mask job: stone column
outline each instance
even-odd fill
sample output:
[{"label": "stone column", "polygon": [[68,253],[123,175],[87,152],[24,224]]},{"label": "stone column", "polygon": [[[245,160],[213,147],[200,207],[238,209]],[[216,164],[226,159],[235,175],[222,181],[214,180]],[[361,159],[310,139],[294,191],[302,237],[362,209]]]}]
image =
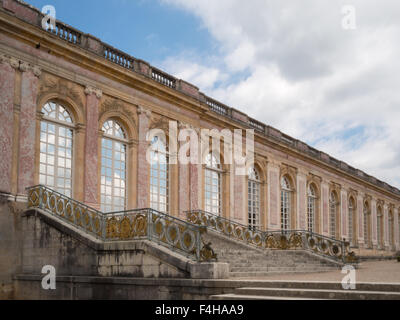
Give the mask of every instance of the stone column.
[{"label": "stone column", "polygon": [[341,233],[340,231],[341,238],[345,238],[348,242],[350,239],[349,240],[348,225],[348,205],[347,190],[343,188],[341,190]]},{"label": "stone column", "polygon": [[399,216],[399,212],[398,208],[395,208],[393,212],[394,216],[393,218],[394,228],[394,239],[396,250],[400,250],[400,233]]},{"label": "stone column", "polygon": [[374,248],[376,248],[378,244],[377,235],[377,209],[376,200],[377,199],[373,198],[371,200],[371,225],[372,231],[371,229],[372,244]]},{"label": "stone column", "polygon": [[276,230],[280,230],[281,227],[280,222],[280,168],[278,164],[272,161],[268,163],[267,176],[268,174],[268,215],[269,213],[268,222],[268,229]]},{"label": "stone column", "polygon": [[0,121],[2,128],[0,131],[0,193],[12,193],[12,167],[14,123],[14,112],[13,114],[14,104],[15,80],[16,68],[18,68],[19,64],[18,60],[8,57],[4,55],[0,55]]},{"label": "stone column", "polygon": [[357,224],[358,228],[358,244],[365,247],[364,234],[364,215],[363,211],[364,203],[363,204],[364,195],[360,193],[357,196],[357,207],[358,215],[357,213],[358,220]]},{"label": "stone column", "polygon": [[127,210],[137,209],[137,182],[136,184],[137,178],[137,159],[138,141],[134,139],[131,139],[128,145],[128,152],[127,171],[128,175],[127,176]]},{"label": "stone column", "polygon": [[102,96],[102,91],[89,86],[85,87],[86,101],[86,123],[85,146],[85,150],[84,165],[85,169],[84,176],[84,202],[90,206],[99,209],[100,205],[98,191],[99,178],[98,173],[98,130],[99,108],[99,103]]},{"label": "stone column", "polygon": [[150,165],[146,158],[147,151],[150,144],[150,142],[146,141],[146,136],[148,132],[149,128],[149,123],[151,116],[151,111],[148,110],[142,107],[139,107],[138,112],[139,139],[138,150],[138,161],[137,166],[138,170],[137,181],[138,185],[137,190],[138,204],[138,208],[148,208],[150,205]]},{"label": "stone column", "polygon": [[389,224],[388,220],[389,220],[388,210],[388,206],[385,202],[383,209],[384,213],[383,214],[383,233],[384,245],[385,249],[388,249],[389,247]]},{"label": "stone column", "polygon": [[330,235],[329,234],[329,185],[327,181],[323,180],[321,184],[321,192],[322,212],[322,234],[326,236]]},{"label": "stone column", "polygon": [[308,228],[307,223],[307,177],[305,172],[298,171],[297,176],[297,200],[298,198],[297,205],[297,210],[296,229],[305,230]]},{"label": "stone column", "polygon": [[193,156],[194,159],[197,159],[197,163],[190,163],[188,168],[189,172],[189,195],[190,203],[189,201],[190,210],[195,210],[204,209],[202,205],[202,199],[203,195],[202,194],[203,190],[202,188],[203,166],[202,162],[203,158],[200,141],[201,137],[201,130],[196,128],[196,132],[198,136],[198,147],[193,149],[195,153]]},{"label": "stone column", "polygon": [[[178,192],[179,204],[179,214],[182,219],[186,219],[185,211],[191,210],[191,206],[190,204],[191,200],[190,191],[191,193],[190,180],[190,168],[192,164],[190,160],[188,164],[182,163],[181,159],[177,158],[178,163],[179,175],[178,190],[181,192]],[[187,145],[189,148],[189,153],[185,156],[191,155],[190,152],[195,152],[196,160],[198,155],[198,151],[194,150],[195,144],[192,145],[192,140],[188,140],[179,142],[178,143],[179,148],[178,153],[179,156],[179,150],[184,150],[183,146]],[[198,136],[197,132],[190,124],[179,123],[179,130],[187,130],[190,132],[190,139],[194,139],[194,133],[196,133],[197,138]],[[186,190],[190,193],[182,192],[182,190]],[[198,139],[197,141],[197,147],[198,145]],[[179,137],[179,134],[181,131],[178,134]]]},{"label": "stone column", "polygon": [[37,141],[35,141],[36,133],[36,118],[37,104],[38,78],[41,74],[41,71],[38,67],[29,65],[28,63],[22,62],[20,65],[20,69],[22,73],[21,86],[21,108],[20,117],[19,140],[18,174],[18,195],[22,195],[21,199],[25,199],[26,192],[26,188],[34,185],[35,159],[35,146],[37,145]]}]

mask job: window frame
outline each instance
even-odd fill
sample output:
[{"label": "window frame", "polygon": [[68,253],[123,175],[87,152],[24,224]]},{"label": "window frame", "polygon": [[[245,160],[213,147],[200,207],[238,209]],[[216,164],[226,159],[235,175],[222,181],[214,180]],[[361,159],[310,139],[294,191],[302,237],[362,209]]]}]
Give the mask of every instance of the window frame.
[{"label": "window frame", "polygon": [[[292,217],[292,198],[293,190],[290,181],[290,179],[285,175],[286,176],[282,176],[280,183],[281,191],[281,231],[287,231],[291,229]],[[284,186],[284,182],[285,180],[285,184]]]},{"label": "window frame", "polygon": [[[218,160],[219,157],[213,152],[209,152],[207,156],[205,163],[204,172],[204,207],[205,211],[211,213],[215,215],[222,216],[223,214],[223,203],[222,199],[223,195],[223,175],[224,171],[222,169],[221,161]],[[214,199],[212,194],[217,194],[213,190],[214,185],[212,181],[217,176],[218,186],[217,196],[218,204],[218,213],[212,209],[216,208],[212,203]],[[211,204],[209,206],[207,203],[207,193],[210,193],[210,198]],[[208,164],[208,159],[211,155],[211,165]],[[208,180],[211,180],[211,183],[207,183]],[[214,164],[213,157],[215,160],[215,166]],[[212,189],[207,189],[210,187]]]},{"label": "window frame", "polygon": [[[62,103],[52,100],[50,100],[43,104],[40,113],[42,115],[39,122],[39,137],[38,141],[39,145],[38,160],[38,177],[39,183],[57,191],[72,199],[74,192],[74,179],[75,167],[74,163],[76,132],[75,120],[72,112],[69,107]],[[55,117],[48,116],[45,111],[46,105],[54,104],[56,106],[55,113]],[[48,143],[48,137],[49,133],[48,129],[49,125],[54,126],[54,144]],[[68,115],[70,122],[61,120],[58,117],[60,113],[60,108],[62,108]],[[70,130],[72,136],[68,137],[66,131],[65,135],[60,137],[60,129]],[[59,164],[60,158],[63,158],[65,162],[70,161],[70,168],[66,164],[60,168]],[[43,128],[43,124],[46,124],[46,142],[42,141]],[[49,145],[54,145],[54,154],[49,154],[47,150]],[[58,187],[58,179],[64,179],[64,188]],[[52,186],[47,183],[47,176],[48,177],[52,177],[54,181]],[[48,156],[54,156],[54,164],[48,163]],[[61,148],[65,148],[65,157],[61,156],[59,153]],[[60,145],[59,139],[65,138],[65,146]],[[48,167],[53,167],[53,174],[47,174]],[[60,169],[64,169],[64,177],[59,175]],[[66,189],[65,184],[69,179],[70,183],[70,187]],[[46,152],[42,152],[42,144],[45,144],[46,148]],[[46,173],[43,173],[42,166],[46,166]],[[67,170],[70,170],[70,177],[66,177]],[[46,162],[42,162],[42,156],[46,156]],[[67,150],[70,150],[70,158],[67,157]],[[45,177],[46,183],[43,184],[42,177]],[[67,144],[68,140],[70,140],[70,146],[68,149]],[[69,190],[69,195],[64,191]]]},{"label": "window frame", "polygon": [[[256,229],[260,230],[261,226],[261,178],[260,180],[261,175],[259,170],[255,166],[249,167],[248,178],[248,190],[247,194],[248,206],[248,226],[251,231]],[[254,197],[258,198],[258,200],[254,200]]]},{"label": "window frame", "polygon": [[[170,181],[171,177],[170,162],[170,155],[168,147],[168,142],[165,138],[165,142],[159,135],[155,135],[151,142],[151,146],[154,143],[160,143],[158,142],[153,142],[155,138],[162,142],[164,151],[157,148],[151,149],[151,161],[154,155],[161,155],[165,157],[165,164],[157,162],[157,167],[153,169],[153,164],[154,163],[150,162],[150,171],[149,178],[150,176],[149,187],[149,194],[150,208],[157,211],[167,214],[170,212],[171,205],[170,200]],[[165,203],[160,202],[160,198],[163,196],[160,191],[161,189],[165,189]],[[165,181],[165,187],[161,187],[161,181]],[[165,165],[165,170],[161,170],[160,165]],[[161,180],[161,172],[166,173]],[[153,184],[153,179],[157,180],[157,184]],[[156,193],[152,192],[154,186],[156,189]],[[157,176],[153,176],[153,172],[157,172]],[[156,196],[157,200],[153,201],[153,196]],[[161,206],[165,205],[165,210],[162,210]]]},{"label": "window frame", "polygon": [[[110,118],[103,122],[100,149],[100,206],[101,210],[107,213],[119,212],[127,210],[128,196],[128,166],[129,156],[128,147],[129,141],[127,131],[121,123],[116,119]],[[112,174],[111,181],[111,203],[110,205],[103,201],[103,197],[107,197],[107,194],[102,192],[102,187],[108,188],[107,184],[103,184],[103,177],[107,180],[107,176],[102,174],[103,168],[106,170],[110,168],[104,165],[103,161],[105,158],[103,154],[103,145],[104,141],[111,141],[111,148],[106,148],[107,150],[111,150],[111,174]],[[115,182],[114,178],[115,170],[115,162],[117,161],[115,158],[115,152],[120,152],[125,156],[124,169],[120,168],[119,170],[124,173],[124,179],[120,179],[124,182],[124,188],[114,186]],[[113,130],[115,130],[114,125],[118,125],[123,134],[123,138],[115,135],[109,134],[104,131],[104,127],[108,122],[113,122]],[[116,188],[124,191],[124,197],[114,195]],[[123,198],[123,206],[113,204],[116,197],[120,199]],[[123,152],[115,149],[117,143],[122,145]],[[106,210],[106,206],[111,206],[111,210]]]}]

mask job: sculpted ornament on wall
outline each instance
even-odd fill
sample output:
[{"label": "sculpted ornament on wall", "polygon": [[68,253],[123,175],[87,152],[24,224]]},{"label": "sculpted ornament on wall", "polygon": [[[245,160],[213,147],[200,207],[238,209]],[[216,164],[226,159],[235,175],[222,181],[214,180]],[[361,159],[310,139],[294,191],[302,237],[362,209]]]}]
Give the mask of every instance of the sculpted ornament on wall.
[{"label": "sculpted ornament on wall", "polygon": [[127,105],[122,101],[121,100],[109,97],[103,95],[103,97],[100,106],[99,119],[101,119],[107,111],[108,112],[113,111],[123,115],[130,120],[136,125],[136,113],[131,111]]},{"label": "sculpted ornament on wall", "polygon": [[84,107],[83,101],[85,100],[82,87],[69,81],[53,76],[49,74],[43,74],[40,83],[38,98],[38,104],[42,100],[44,96],[53,93],[59,96],[63,97],[67,97],[74,101],[83,111]]}]

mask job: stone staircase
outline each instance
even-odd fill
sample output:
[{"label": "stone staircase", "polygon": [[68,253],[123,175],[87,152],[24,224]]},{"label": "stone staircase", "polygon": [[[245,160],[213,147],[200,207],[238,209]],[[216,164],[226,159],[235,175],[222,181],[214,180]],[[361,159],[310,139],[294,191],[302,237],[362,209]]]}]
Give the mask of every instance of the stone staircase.
[{"label": "stone staircase", "polygon": [[270,250],[258,249],[252,246],[239,243],[224,236],[209,230],[207,234],[204,236],[204,240],[212,243],[212,247],[217,254],[219,262],[227,262],[230,266],[230,278],[255,278],[275,274],[302,273],[323,272],[340,270],[341,264],[313,254],[304,250]]},{"label": "stone staircase", "polygon": [[244,287],[235,289],[233,293],[210,296],[210,299],[215,300],[400,300],[400,284],[364,283],[357,283],[355,290],[343,290],[341,283],[331,282],[311,282],[289,281],[263,281],[262,283],[258,283],[254,286]]}]

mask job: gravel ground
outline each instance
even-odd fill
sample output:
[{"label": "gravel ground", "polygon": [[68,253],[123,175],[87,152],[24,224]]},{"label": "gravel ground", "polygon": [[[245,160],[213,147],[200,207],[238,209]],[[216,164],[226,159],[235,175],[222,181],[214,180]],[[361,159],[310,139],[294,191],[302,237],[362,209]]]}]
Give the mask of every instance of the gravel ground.
[{"label": "gravel ground", "polygon": [[[394,283],[400,283],[400,263],[395,260],[390,260],[386,261],[364,262],[360,263],[359,267],[356,271],[356,282],[363,282]],[[336,281],[341,282],[341,281],[345,275],[341,273],[341,269],[337,271],[320,273],[298,274],[279,274],[255,278],[234,278],[237,280],[279,280],[286,281],[284,280],[313,281]]]}]

